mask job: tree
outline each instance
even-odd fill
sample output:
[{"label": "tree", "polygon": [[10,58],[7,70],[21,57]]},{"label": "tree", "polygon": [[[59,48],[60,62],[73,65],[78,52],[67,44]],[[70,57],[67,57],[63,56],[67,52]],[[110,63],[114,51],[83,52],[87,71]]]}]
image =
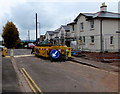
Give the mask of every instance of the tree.
[{"label": "tree", "polygon": [[16,27],[13,22],[10,22],[8,21],[5,26],[4,28],[3,26],[3,31],[2,36],[4,40],[4,45],[8,48],[18,47],[17,46],[20,41],[19,34],[19,33]]}]

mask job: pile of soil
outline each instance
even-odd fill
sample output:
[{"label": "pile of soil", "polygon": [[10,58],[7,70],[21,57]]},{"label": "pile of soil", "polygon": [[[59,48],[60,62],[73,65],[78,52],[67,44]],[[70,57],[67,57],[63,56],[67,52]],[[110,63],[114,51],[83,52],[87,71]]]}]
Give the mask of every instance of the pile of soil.
[{"label": "pile of soil", "polygon": [[119,66],[120,68],[120,52],[111,52],[105,53],[91,52],[83,52],[81,53],[86,56],[84,57],[87,59],[89,59],[97,61],[103,61],[105,64],[107,62],[108,63],[115,66]]}]

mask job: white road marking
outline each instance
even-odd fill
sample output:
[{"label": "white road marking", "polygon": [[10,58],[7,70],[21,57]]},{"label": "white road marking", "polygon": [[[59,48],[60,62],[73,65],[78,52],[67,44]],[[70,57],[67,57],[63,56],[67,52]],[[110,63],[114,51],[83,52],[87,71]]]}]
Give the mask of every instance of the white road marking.
[{"label": "white road marking", "polygon": [[27,55],[17,55],[13,57],[24,57],[33,56],[35,55],[29,54]]}]

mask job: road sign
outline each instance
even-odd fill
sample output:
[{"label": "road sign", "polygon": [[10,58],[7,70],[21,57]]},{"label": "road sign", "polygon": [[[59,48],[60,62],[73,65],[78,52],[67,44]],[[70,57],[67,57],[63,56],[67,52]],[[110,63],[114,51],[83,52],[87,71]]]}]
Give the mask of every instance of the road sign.
[{"label": "road sign", "polygon": [[55,59],[59,58],[60,54],[58,50],[53,49],[50,53],[51,57]]}]

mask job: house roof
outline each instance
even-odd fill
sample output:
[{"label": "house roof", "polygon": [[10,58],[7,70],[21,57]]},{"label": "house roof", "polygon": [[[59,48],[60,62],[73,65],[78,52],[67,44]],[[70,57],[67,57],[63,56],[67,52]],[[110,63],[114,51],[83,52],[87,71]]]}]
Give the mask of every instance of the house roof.
[{"label": "house roof", "polygon": [[48,33],[50,35],[54,35],[54,31],[48,31],[45,33]]},{"label": "house roof", "polygon": [[97,18],[95,17],[99,18],[97,17],[102,18],[111,18],[120,19],[120,14],[119,13],[107,12],[98,12],[94,14],[93,18]]},{"label": "house roof", "polygon": [[68,25],[73,25],[77,23],[75,22],[71,22],[71,23],[66,24]]},{"label": "house roof", "polygon": [[39,36],[44,37],[46,35],[41,35]]},{"label": "house roof", "polygon": [[92,19],[97,18],[109,18],[116,19],[120,19],[120,13],[107,12],[106,10],[106,12],[100,11],[96,13],[80,13],[74,20],[74,22],[76,22],[80,16],[81,15],[83,15],[87,17],[88,18],[94,18]]},{"label": "house roof", "polygon": [[61,25],[61,27],[62,27],[67,31],[71,30],[70,29],[69,26],[65,25]]},{"label": "house roof", "polygon": [[60,29],[61,28],[59,28],[55,30],[54,33],[59,33]]}]

